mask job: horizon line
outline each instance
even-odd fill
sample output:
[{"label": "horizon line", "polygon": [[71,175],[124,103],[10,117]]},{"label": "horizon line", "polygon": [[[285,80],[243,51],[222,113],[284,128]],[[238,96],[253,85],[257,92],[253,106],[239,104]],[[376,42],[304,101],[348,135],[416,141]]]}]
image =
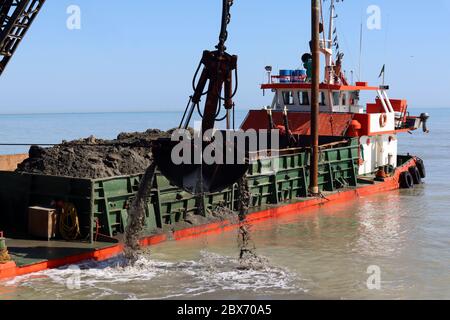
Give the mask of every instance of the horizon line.
[{"label": "horizon line", "polygon": [[[142,111],[79,111],[57,112],[28,112],[20,113],[14,112],[16,113],[0,113],[0,116],[11,116],[15,115],[19,116],[34,115],[59,115],[82,114],[123,114],[127,113],[131,114],[154,113],[176,113],[183,112],[183,110],[172,110],[164,110]],[[414,109],[446,109],[450,107],[441,106],[433,107],[425,107],[415,106],[409,108]],[[246,112],[252,110],[258,110],[256,109],[240,109],[235,112]]]}]

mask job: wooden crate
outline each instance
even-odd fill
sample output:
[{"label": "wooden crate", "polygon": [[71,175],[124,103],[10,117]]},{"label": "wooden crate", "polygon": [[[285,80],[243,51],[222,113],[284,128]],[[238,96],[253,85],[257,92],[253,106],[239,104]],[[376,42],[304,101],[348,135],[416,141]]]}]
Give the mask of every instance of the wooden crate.
[{"label": "wooden crate", "polygon": [[55,209],[46,208],[40,207],[30,207],[28,213],[28,231],[31,236],[35,237],[49,240],[56,237],[57,217],[57,213]]}]

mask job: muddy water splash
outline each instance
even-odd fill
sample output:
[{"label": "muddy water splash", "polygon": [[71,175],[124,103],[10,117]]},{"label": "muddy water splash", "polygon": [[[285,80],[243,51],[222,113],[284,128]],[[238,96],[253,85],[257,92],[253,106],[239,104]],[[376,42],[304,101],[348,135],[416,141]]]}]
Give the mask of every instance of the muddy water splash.
[{"label": "muddy water splash", "polygon": [[[125,233],[125,248],[124,253],[129,262],[133,264],[137,261],[143,252],[139,241],[142,235],[145,225],[146,208],[151,192],[155,175],[156,165],[152,164],[146,171],[140,183],[138,191],[135,198],[129,208],[128,213],[128,224]],[[238,242],[240,251],[239,256],[240,268],[245,270],[250,269],[263,269],[267,262],[265,259],[257,256],[255,246],[251,236],[251,226],[248,222],[247,217],[252,197],[249,186],[247,177],[245,175],[238,183],[238,188],[239,200],[238,211],[239,229]],[[216,210],[220,213],[220,207]]]},{"label": "muddy water splash", "polygon": [[[263,270],[239,270],[239,259],[227,255],[201,250],[193,255],[185,255],[185,250],[178,247],[173,257],[167,256],[167,247],[162,249],[157,247],[151,257],[144,253],[132,266],[128,260],[121,255],[103,262],[89,261],[78,264],[78,268],[63,267],[58,269],[47,270],[31,275],[20,276],[5,282],[0,282],[0,300],[6,296],[2,292],[2,285],[9,292],[17,292],[14,296],[20,298],[29,297],[35,299],[115,299],[203,299],[212,297],[216,299],[225,299],[231,296],[238,298],[249,298],[258,296],[269,297],[282,293],[304,294],[303,281],[299,276],[282,267],[270,266]],[[80,290],[67,290],[66,283],[75,278],[80,280]]]},{"label": "muddy water splash", "polygon": [[238,183],[238,191],[240,196],[238,209],[239,225],[239,231],[238,240],[240,251],[239,260],[241,269],[263,269],[267,262],[265,259],[257,256],[256,252],[256,248],[251,236],[251,226],[247,220],[247,216],[251,202],[252,197],[249,186],[248,179],[245,175]]},{"label": "muddy water splash", "polygon": [[146,208],[153,184],[155,176],[156,164],[152,163],[147,169],[140,183],[138,191],[133,201],[128,210],[128,223],[125,232],[125,257],[132,263],[137,261],[141,252],[141,248],[139,240],[142,235],[145,225]]}]

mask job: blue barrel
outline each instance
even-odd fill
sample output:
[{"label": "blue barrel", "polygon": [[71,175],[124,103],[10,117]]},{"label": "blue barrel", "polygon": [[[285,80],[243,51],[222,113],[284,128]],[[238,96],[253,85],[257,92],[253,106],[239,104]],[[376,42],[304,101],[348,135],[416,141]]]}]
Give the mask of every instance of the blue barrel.
[{"label": "blue barrel", "polygon": [[291,81],[296,83],[300,83],[305,81],[306,77],[306,70],[294,70],[293,73]]},{"label": "blue barrel", "polygon": [[280,83],[290,83],[292,78],[293,70],[280,70],[279,74],[280,78]]}]

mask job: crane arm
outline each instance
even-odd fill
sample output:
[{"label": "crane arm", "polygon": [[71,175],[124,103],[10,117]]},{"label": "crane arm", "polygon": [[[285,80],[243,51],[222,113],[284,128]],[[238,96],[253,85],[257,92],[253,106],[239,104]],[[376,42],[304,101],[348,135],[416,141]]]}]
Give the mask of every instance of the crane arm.
[{"label": "crane arm", "polygon": [[[216,51],[204,51],[201,61],[201,65],[203,69],[197,85],[194,87],[195,91],[192,97],[190,111],[184,114],[189,114],[183,127],[187,128],[191,120],[192,114],[195,107],[199,107],[200,102],[206,87],[208,85],[206,92],[206,99],[202,117],[202,131],[204,132],[213,128],[217,119],[220,108],[220,104],[223,98],[225,108],[227,111],[227,120],[229,123],[229,112],[233,107],[233,96],[234,94],[232,84],[233,72],[236,72],[238,56],[227,54],[225,45],[228,35],[227,27],[231,19],[230,9],[233,4],[233,0],[223,0],[223,8],[222,13],[221,28],[219,36],[219,42],[216,47]],[[183,116],[182,123],[186,119]],[[221,97],[223,92],[224,98]]]},{"label": "crane arm", "polygon": [[7,65],[32,24],[34,20],[39,13],[46,0],[0,0],[0,77]]},{"label": "crane arm", "polygon": [[[180,128],[188,129],[195,108],[197,108],[202,118],[201,141],[200,145],[194,140],[189,141],[185,144],[191,151],[190,155],[199,155],[216,140],[204,136],[207,131],[214,128],[217,121],[227,120],[227,129],[230,129],[230,111],[234,108],[233,97],[237,90],[237,56],[228,54],[225,45],[228,35],[227,27],[231,20],[230,9],[233,4],[233,0],[223,0],[221,27],[218,43],[214,51],[204,51],[199,67],[194,77],[194,93],[190,100],[180,124]],[[215,145],[217,153],[236,155],[236,164],[206,163],[202,156],[200,163],[191,158],[191,162],[179,164],[173,162],[172,155],[175,147],[179,145],[179,141],[172,141],[171,137],[157,140],[152,148],[154,160],[162,174],[174,185],[196,195],[202,195],[206,192],[213,192],[220,191],[233,185],[243,177],[248,170],[247,154],[237,149],[236,144],[228,142]],[[201,99],[206,94],[206,98],[203,113],[199,111]],[[223,101],[227,115],[223,118],[219,118]],[[236,73],[236,86],[233,90],[233,72]],[[196,85],[195,81],[200,68],[203,69]],[[226,131],[221,131],[222,135],[226,138]]]}]

